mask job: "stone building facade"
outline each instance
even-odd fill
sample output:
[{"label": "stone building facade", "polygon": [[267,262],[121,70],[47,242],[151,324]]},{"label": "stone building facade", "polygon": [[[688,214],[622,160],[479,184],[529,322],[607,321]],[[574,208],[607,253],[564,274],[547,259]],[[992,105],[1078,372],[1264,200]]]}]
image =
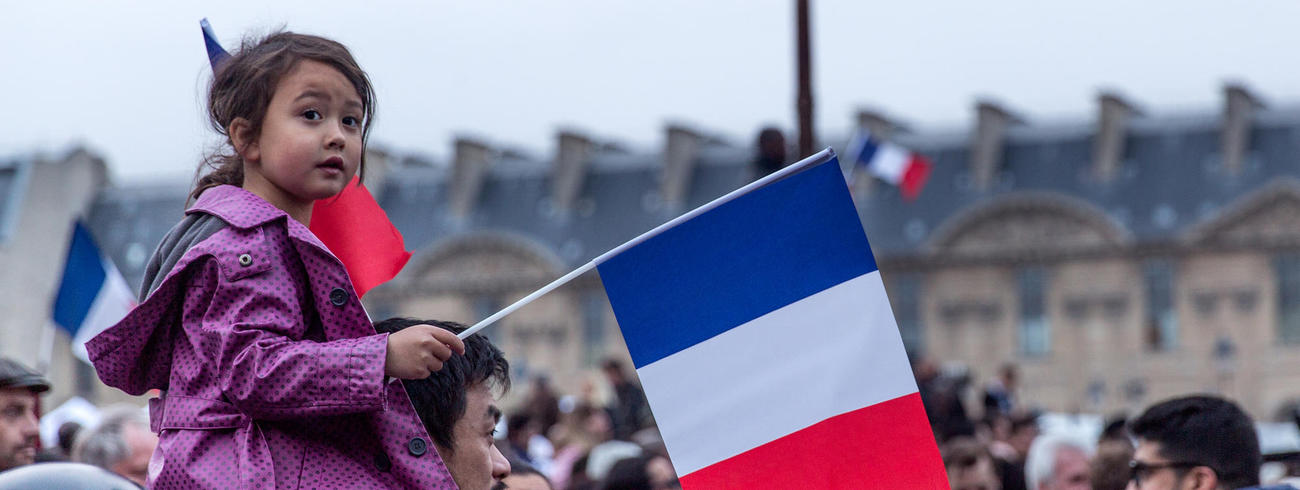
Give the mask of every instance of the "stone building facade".
[{"label": "stone building facade", "polygon": [[[856,172],[850,179],[858,209],[881,269],[905,343],[913,357],[965,365],[979,386],[1006,362],[1021,366],[1023,399],[1050,410],[1101,412],[1136,409],[1178,392],[1214,391],[1237,398],[1257,417],[1270,418],[1300,393],[1300,110],[1267,107],[1240,85],[1225,87],[1222,111],[1151,116],[1116,94],[1099,95],[1097,116],[1064,123],[1037,123],[993,102],[976,103],[974,127],[952,132],[913,132],[879,113],[861,112],[858,125],[928,156],[935,163],[932,177],[917,201],[905,202],[895,189]],[[373,319],[399,315],[474,323],[630,238],[754,179],[753,149],[681,125],[669,125],[659,149],[640,152],[569,130],[557,133],[556,154],[540,157],[466,138],[456,140],[448,162],[371,151],[366,181],[415,254],[400,276],[368,294],[365,301]],[[546,372],[565,392],[578,393],[600,359],[627,355],[597,274],[593,271],[485,330],[507,351],[518,379]],[[91,183],[87,186],[89,226],[130,282],[136,286],[150,251],[183,210],[188,183]],[[5,249],[4,264],[30,263],[52,278],[66,237],[45,229],[34,241],[60,244],[47,250]],[[33,344],[14,333],[19,321],[4,319],[2,354],[27,353]],[[64,181],[32,179],[26,195],[73,194]],[[30,322],[43,321],[49,304],[14,305]],[[0,286],[12,290],[26,288],[8,273]]]}]

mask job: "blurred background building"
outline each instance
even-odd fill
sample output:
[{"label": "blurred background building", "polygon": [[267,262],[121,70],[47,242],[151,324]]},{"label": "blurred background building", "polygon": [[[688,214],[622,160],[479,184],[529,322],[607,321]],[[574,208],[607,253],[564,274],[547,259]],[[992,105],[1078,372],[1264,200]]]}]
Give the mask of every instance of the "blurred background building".
[{"label": "blurred background building", "polygon": [[[1169,395],[1200,391],[1219,392],[1238,400],[1259,419],[1270,419],[1300,393],[1300,110],[1271,108],[1241,85],[1224,87],[1221,111],[1152,116],[1114,92],[1099,94],[1096,115],[1059,124],[1028,121],[995,102],[979,101],[975,127],[948,132],[909,131],[904,123],[875,112],[859,113],[858,126],[930,157],[935,171],[918,199],[905,203],[896,189],[856,171],[850,179],[861,216],[881,268],[905,343],[913,357],[966,366],[979,384],[1007,362],[1021,367],[1020,395],[1051,411],[1130,412]],[[643,153],[569,129],[556,134],[556,154],[537,157],[469,138],[457,139],[450,162],[372,150],[365,179],[415,255],[399,276],[364,299],[373,319],[397,315],[476,322],[629,238],[755,179],[762,171],[753,148],[677,123],[665,128],[662,149]],[[189,182],[108,182],[103,161],[79,149],[59,157],[0,158],[0,302],[0,354],[36,365],[73,218],[84,215],[95,237],[135,288],[151,251],[184,210]],[[518,379],[547,373],[562,392],[574,393],[604,357],[627,355],[598,276],[593,271],[485,331],[506,351]],[[67,338],[59,334],[51,367],[56,401],[76,393],[107,401],[116,397],[66,352]],[[848,135],[824,143],[841,149]]]}]

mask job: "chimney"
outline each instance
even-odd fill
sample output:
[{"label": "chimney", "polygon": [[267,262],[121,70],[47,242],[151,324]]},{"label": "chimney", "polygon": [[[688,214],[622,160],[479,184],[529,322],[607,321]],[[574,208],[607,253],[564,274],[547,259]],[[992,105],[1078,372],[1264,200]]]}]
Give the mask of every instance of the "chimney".
[{"label": "chimney", "polygon": [[1249,150],[1251,123],[1255,110],[1263,107],[1262,102],[1252,94],[1243,85],[1236,83],[1229,83],[1224,87],[1225,97],[1225,104],[1224,117],[1221,140],[1224,167],[1230,175],[1238,175],[1244,166],[1246,154]]},{"label": "chimney", "polygon": [[857,128],[864,129],[870,133],[874,139],[881,141],[886,141],[890,139],[895,131],[904,129],[904,126],[890,119],[881,112],[870,109],[864,109],[858,111],[857,118]]},{"label": "chimney", "polygon": [[561,130],[557,136],[557,153],[555,159],[552,177],[552,203],[555,209],[563,213],[569,212],[580,193],[586,173],[587,167],[593,153],[594,145],[590,139],[576,132]]},{"label": "chimney", "polygon": [[453,216],[457,218],[464,218],[473,212],[483,185],[490,162],[490,149],[487,145],[469,138],[460,137],[454,141],[454,155],[453,170],[450,185],[450,208]]},{"label": "chimney", "polygon": [[1099,181],[1104,183],[1112,181],[1118,174],[1123,161],[1129,119],[1142,113],[1114,92],[1104,91],[1098,95],[1099,112],[1098,126],[1093,148],[1093,175]]},{"label": "chimney", "polygon": [[702,145],[703,138],[697,133],[681,125],[669,124],[666,129],[666,147],[664,153],[664,167],[661,179],[661,194],[668,209],[679,209],[685,204],[685,200],[690,188],[699,149]]},{"label": "chimney", "polygon": [[972,183],[976,190],[983,191],[990,189],[997,178],[997,172],[1002,164],[1006,128],[1012,124],[1022,121],[995,103],[985,100],[977,101],[977,124],[974,132],[972,146],[970,151]]}]

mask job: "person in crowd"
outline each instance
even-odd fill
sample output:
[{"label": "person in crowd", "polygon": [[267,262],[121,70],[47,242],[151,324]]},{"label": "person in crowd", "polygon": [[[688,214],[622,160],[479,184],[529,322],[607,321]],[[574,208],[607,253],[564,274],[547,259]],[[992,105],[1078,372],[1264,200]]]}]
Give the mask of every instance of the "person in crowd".
[{"label": "person in crowd", "polygon": [[38,373],[17,362],[7,358],[0,358],[0,472],[33,463],[36,457],[39,438],[39,429],[36,410],[37,397],[50,389],[50,384]]},{"label": "person in crowd", "polygon": [[680,484],[668,459],[654,454],[642,454],[642,455],[621,459],[613,464],[600,487],[603,490],[669,490],[680,489]]},{"label": "person in crowd", "polygon": [[993,458],[986,446],[969,437],[958,437],[944,445],[941,452],[943,463],[948,476],[950,490],[999,490],[1003,487],[996,473]]},{"label": "person in crowd", "polygon": [[785,137],[779,128],[769,126],[761,129],[756,139],[755,147],[756,151],[753,167],[757,177],[765,176],[783,168],[787,162],[787,151]]},{"label": "person in crowd", "polygon": [[1030,447],[1039,434],[1038,421],[1038,413],[1018,410],[1007,416],[997,416],[994,431],[994,439],[991,443],[991,451],[994,455],[999,476],[1004,490],[1028,490],[1025,478],[1026,460]]},{"label": "person in crowd", "polygon": [[[1155,490],[1175,489],[1186,490],[1226,490],[1258,487],[1262,458],[1253,420],[1232,401],[1213,395],[1191,395],[1166,400],[1152,406],[1129,424],[1129,431],[1138,440],[1131,464],[1130,489]],[[1294,488],[1284,485],[1267,488],[1274,489]]]},{"label": "person in crowd", "polygon": [[518,460],[531,465],[535,464],[529,453],[531,439],[538,433],[536,424],[533,417],[527,412],[519,412],[507,418],[506,431],[506,437],[507,453],[512,460]]},{"label": "person in crowd", "polygon": [[73,421],[67,421],[60,425],[56,433],[56,446],[44,448],[37,456],[37,462],[62,462],[70,460],[73,446],[77,436],[81,432],[82,428],[80,423]]},{"label": "person in crowd", "polygon": [[615,402],[611,409],[611,417],[613,425],[614,438],[622,440],[628,440],[632,434],[643,427],[650,419],[649,408],[645,397],[640,387],[629,379],[624,369],[623,363],[615,359],[606,359],[602,364],[602,370],[615,393]]},{"label": "person in crowd", "polygon": [[1130,470],[1129,465],[1133,455],[1133,445],[1125,438],[1121,439],[1107,437],[1103,431],[1103,436],[1098,444],[1097,450],[1091,464],[1090,472],[1091,490],[1125,490],[1130,480]]},{"label": "person in crowd", "polygon": [[364,168],[365,148],[375,106],[371,81],[344,45],[324,37],[277,31],[259,39],[246,40],[232,55],[209,47],[215,73],[208,90],[208,119],[224,143],[198,167],[212,169],[197,179],[185,217],[163,238],[147,265],[138,305],[122,320],[85,344],[101,381],[135,396],[158,389],[161,396],[149,406],[161,438],[148,483],[153,488],[327,487],[372,488],[451,486],[452,478],[438,455],[428,449],[428,438],[404,391],[385,379],[424,379],[465,347],[447,330],[425,324],[389,334],[376,333],[341,261],[309,231],[315,202],[339,195]]},{"label": "person in crowd", "polygon": [[[502,413],[496,404],[496,393],[504,394],[510,387],[509,364],[500,350],[481,334],[473,334],[464,339],[465,352],[450,357],[439,370],[422,379],[403,379],[402,383],[434,444],[460,490],[488,490],[511,473],[511,465],[495,444],[494,435]],[[429,324],[457,335],[466,328],[454,322],[394,318],[375,323],[376,330],[383,333],[394,334]]]},{"label": "person in crowd", "polygon": [[119,406],[106,409],[98,426],[82,432],[78,438],[71,454],[73,460],[106,469],[144,487],[147,479],[149,461],[158,443],[158,437],[151,431],[148,417],[140,408],[131,406]]},{"label": "person in crowd", "polygon": [[1060,434],[1047,434],[1037,437],[1031,444],[1025,461],[1026,485],[1030,490],[1090,490],[1089,460],[1091,455],[1091,448],[1088,444]]},{"label": "person in crowd", "polygon": [[1006,363],[999,370],[999,375],[985,386],[983,398],[983,403],[986,419],[991,414],[997,414],[1010,415],[1016,407],[1015,394],[1018,384],[1018,369],[1014,364]]},{"label": "person in crowd", "polygon": [[509,462],[511,469],[510,474],[503,479],[494,486],[492,490],[556,490],[550,480],[535,468],[523,462],[513,460]]},{"label": "person in crowd", "polygon": [[560,417],[559,398],[550,384],[549,378],[545,376],[538,376],[534,378],[526,404],[526,410],[534,417],[539,434],[548,434],[552,427],[558,423]]}]

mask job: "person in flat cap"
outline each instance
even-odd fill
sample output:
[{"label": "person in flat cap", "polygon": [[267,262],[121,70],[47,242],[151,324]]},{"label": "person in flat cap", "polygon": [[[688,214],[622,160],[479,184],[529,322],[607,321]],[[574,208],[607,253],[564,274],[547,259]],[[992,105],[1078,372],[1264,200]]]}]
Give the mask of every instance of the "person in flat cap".
[{"label": "person in flat cap", "polygon": [[35,409],[37,394],[50,390],[50,384],[38,373],[10,359],[0,357],[0,473],[16,467],[33,463],[37,453],[38,425]]}]

